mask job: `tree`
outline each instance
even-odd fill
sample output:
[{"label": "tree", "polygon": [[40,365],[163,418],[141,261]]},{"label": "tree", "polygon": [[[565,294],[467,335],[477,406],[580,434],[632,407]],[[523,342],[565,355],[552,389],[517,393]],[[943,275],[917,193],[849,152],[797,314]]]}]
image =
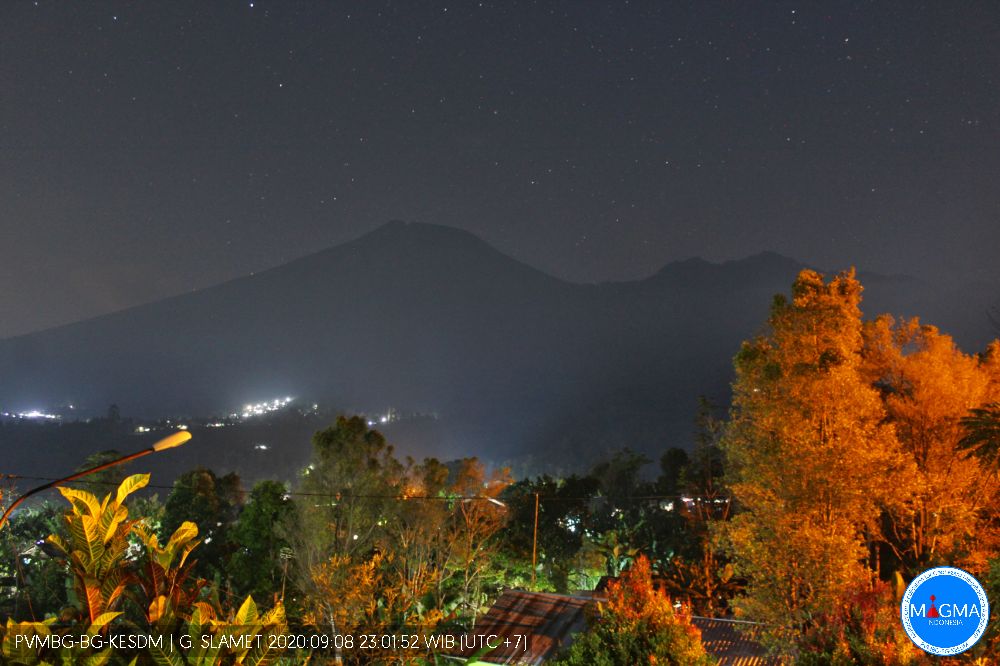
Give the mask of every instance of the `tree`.
[{"label": "tree", "polygon": [[662,465],[672,481],[669,485],[660,480],[660,488],[673,488],[672,494],[683,493],[683,498],[673,498],[667,506],[684,520],[686,537],[682,551],[660,565],[668,590],[691,605],[696,613],[712,617],[727,607],[729,601],[742,587],[742,581],[736,577],[731,564],[716,542],[716,534],[731,516],[732,502],[723,480],[724,468],[719,442],[723,432],[724,423],[713,415],[713,406],[704,398],[700,398],[696,422],[695,448],[690,456],[684,455],[686,462],[679,470]]},{"label": "tree", "polygon": [[[484,601],[484,592],[498,577],[494,556],[498,546],[495,536],[506,521],[505,507],[493,502],[509,482],[504,471],[490,476],[476,459],[465,459],[446,464],[433,459],[401,463],[393,455],[392,447],[360,417],[339,417],[334,426],[315,435],[313,460],[303,474],[301,498],[295,501],[295,529],[288,533],[295,552],[295,573],[305,618],[341,632],[363,624],[367,632],[388,632],[409,626],[434,626],[443,618],[462,619],[474,617]],[[357,597],[362,581],[366,593]]]},{"label": "tree", "polygon": [[[912,477],[893,480],[907,490],[885,515],[885,540],[889,550],[882,559],[891,570],[900,569],[907,579],[932,566],[949,564],[983,572],[991,549],[997,545],[997,530],[991,523],[989,510],[1000,498],[994,473],[988,466],[988,459],[966,456],[961,449],[972,441],[983,444],[990,407],[974,409],[990,399],[990,378],[979,358],[960,352],[950,337],[915,319],[898,322],[885,315],[865,326],[865,361],[869,379],[880,391],[887,416],[907,457],[912,461]],[[969,435],[970,420],[974,430]]]},{"label": "tree", "polygon": [[766,639],[773,646],[785,646],[823,614],[831,612],[846,590],[871,579],[866,565],[879,538],[879,518],[896,491],[895,477],[908,469],[877,393],[862,376],[861,286],[851,270],[827,282],[817,273],[804,269],[793,284],[791,301],[776,297],[765,335],[744,343],[737,357],[732,414],[723,442],[731,490],[742,511],[728,523],[722,533],[739,575],[747,579],[746,595],[733,601],[740,614],[771,626]]},{"label": "tree", "polygon": [[690,617],[684,610],[675,610],[670,598],[653,588],[650,564],[647,558],[640,556],[618,581],[612,581],[609,585],[607,600],[598,604],[597,610],[590,619],[588,630],[577,636],[570,648],[551,663],[566,666],[632,666],[638,664],[659,664],[679,666],[699,666],[714,663],[713,659],[705,653],[699,630],[691,624]]},{"label": "tree", "polygon": [[58,614],[69,602],[64,565],[47,552],[51,550],[43,540],[50,534],[58,532],[65,536],[61,508],[54,503],[47,502],[40,505],[25,507],[14,513],[3,530],[3,546],[9,567],[4,563],[3,575],[17,581],[17,586],[12,588],[12,598],[4,600],[4,614],[17,618],[36,618]]},{"label": "tree", "polygon": [[605,567],[607,575],[616,575],[630,563],[635,554],[642,552],[658,561],[669,559],[683,549],[685,540],[684,521],[676,513],[663,510],[658,500],[650,497],[658,492],[659,486],[678,484],[682,470],[675,467],[681,459],[677,449],[669,450],[661,460],[661,468],[665,472],[655,484],[641,479],[641,469],[651,461],[644,456],[625,448],[594,467],[590,475],[598,481],[599,493],[592,503],[588,531],[592,533],[600,551],[606,555]]},{"label": "tree", "polygon": [[197,468],[177,477],[165,503],[160,536],[170,535],[184,523],[190,521],[201,527],[201,546],[195,569],[197,575],[220,582],[229,578],[228,561],[235,547],[230,533],[243,500],[239,476],[234,472],[218,478],[213,471],[203,468]]},{"label": "tree", "polygon": [[[287,532],[294,554],[294,583],[305,598],[303,604],[307,608],[338,603],[337,599],[329,597],[331,585],[317,581],[317,575],[333,560],[337,568],[360,566],[375,554],[386,532],[389,517],[398,509],[396,497],[404,469],[393,456],[393,449],[379,432],[369,429],[364,418],[339,416],[333,426],[313,435],[313,457],[301,477],[300,497],[294,504],[293,527]],[[331,580],[340,580],[336,575]]]},{"label": "tree", "polygon": [[393,449],[379,432],[369,429],[364,418],[340,416],[333,426],[313,436],[313,459],[303,474],[301,488],[303,494],[314,498],[297,504],[304,528],[316,530],[322,534],[321,543],[313,544],[326,554],[333,553],[347,555],[368,552],[373,548],[382,529],[384,517],[394,511],[396,494],[405,470],[393,455]]},{"label": "tree", "polygon": [[973,654],[982,656],[984,663],[997,663],[1000,659],[1000,556],[996,556],[990,561],[986,575],[980,578],[988,595],[990,612],[990,622],[986,632],[981,640],[973,649]]},{"label": "tree", "polygon": [[691,461],[687,451],[677,447],[671,447],[660,457],[660,468],[661,472],[656,485],[658,493],[669,496],[675,496],[681,494],[682,478]]},{"label": "tree", "polygon": [[503,555],[507,558],[508,580],[511,585],[525,587],[531,582],[530,568],[534,537],[535,493],[546,499],[539,502],[537,552],[540,580],[536,579],[539,588],[567,592],[571,584],[570,578],[578,562],[587,532],[591,525],[592,500],[600,484],[594,477],[573,475],[562,479],[544,476],[516,481],[504,490],[501,499],[508,507],[508,519],[502,546]]},{"label": "tree", "polygon": [[496,573],[492,559],[500,547],[495,537],[506,522],[506,507],[494,501],[511,482],[505,469],[488,478],[484,467],[476,458],[467,458],[459,461],[446,491],[452,496],[447,534],[447,558],[443,563],[445,572],[457,580],[457,608],[459,613],[473,620],[484,605],[483,587],[492,573]]},{"label": "tree", "polygon": [[266,599],[281,589],[287,561],[281,561],[281,551],[289,546],[285,536],[294,508],[288,497],[284,485],[275,481],[261,481],[254,486],[231,531],[232,538],[236,546],[229,563],[230,576],[237,593],[241,595],[251,595],[258,599]]}]

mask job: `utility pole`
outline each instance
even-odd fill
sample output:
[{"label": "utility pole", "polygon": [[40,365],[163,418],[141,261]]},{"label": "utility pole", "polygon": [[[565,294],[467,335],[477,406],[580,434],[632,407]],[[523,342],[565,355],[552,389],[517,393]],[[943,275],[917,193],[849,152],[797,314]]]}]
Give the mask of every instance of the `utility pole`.
[{"label": "utility pole", "polygon": [[284,547],[279,550],[279,556],[282,561],[283,569],[282,576],[281,601],[284,602],[287,576],[287,571],[290,559],[294,558],[294,551],[290,548]]},{"label": "utility pole", "polygon": [[534,524],[533,537],[532,560],[532,590],[534,590],[536,582],[537,545],[538,535],[539,505],[539,493],[535,492],[535,499]]}]

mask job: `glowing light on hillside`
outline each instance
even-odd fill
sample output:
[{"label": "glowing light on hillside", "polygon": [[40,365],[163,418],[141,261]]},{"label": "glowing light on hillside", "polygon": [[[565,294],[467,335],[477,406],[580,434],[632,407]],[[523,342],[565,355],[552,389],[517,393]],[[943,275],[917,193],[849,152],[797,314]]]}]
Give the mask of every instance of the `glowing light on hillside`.
[{"label": "glowing light on hillside", "polygon": [[10,418],[15,418],[33,420],[58,420],[62,418],[61,415],[46,413],[36,409],[26,412],[13,413],[3,412],[2,416]]},{"label": "glowing light on hillside", "polygon": [[244,419],[265,414],[283,409],[293,402],[293,397],[285,397],[262,402],[244,405],[243,409],[239,416]]}]

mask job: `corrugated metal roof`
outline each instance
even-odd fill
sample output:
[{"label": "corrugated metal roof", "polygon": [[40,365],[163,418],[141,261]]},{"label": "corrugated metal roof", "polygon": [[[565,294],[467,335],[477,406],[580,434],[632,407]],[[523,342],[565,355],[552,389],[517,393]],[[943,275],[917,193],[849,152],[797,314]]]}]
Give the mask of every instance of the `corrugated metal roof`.
[{"label": "corrugated metal roof", "polygon": [[754,638],[760,633],[758,624],[744,621],[693,616],[692,623],[702,632],[702,642],[707,652],[718,659],[718,666],[780,666],[789,662],[781,657],[769,655],[766,651]]},{"label": "corrugated metal roof", "polygon": [[[585,607],[593,601],[590,597],[583,597],[546,593],[538,593],[519,590],[509,590],[504,592],[483,618],[479,620],[471,634],[475,636],[494,635],[498,637],[499,646],[477,660],[492,664],[517,664],[532,665],[541,664],[569,643],[575,633],[586,629]],[[471,645],[454,652],[451,656],[468,659],[476,653],[475,645]]]},{"label": "corrugated metal roof", "polygon": [[[543,663],[572,642],[575,634],[587,628],[585,610],[588,605],[603,598],[602,594],[575,596],[514,590],[507,590],[477,623],[471,636],[497,636],[498,648],[477,657],[477,661],[492,664],[518,664],[535,666]],[[760,633],[760,624],[737,620],[692,616],[692,622],[700,631],[706,651],[718,660],[718,666],[784,666],[789,660],[769,654],[754,638]],[[476,654],[479,644],[466,636],[466,646],[447,655],[462,660],[467,660]]]}]

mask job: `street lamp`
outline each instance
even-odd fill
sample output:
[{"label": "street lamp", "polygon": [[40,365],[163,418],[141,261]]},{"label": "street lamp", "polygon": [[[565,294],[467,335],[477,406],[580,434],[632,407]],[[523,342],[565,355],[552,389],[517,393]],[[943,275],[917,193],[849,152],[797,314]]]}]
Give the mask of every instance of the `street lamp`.
[{"label": "street lamp", "polygon": [[188,431],[178,431],[154,443],[151,447],[90,468],[58,480],[52,481],[31,490],[17,498],[7,509],[0,518],[0,530],[7,521],[13,510],[29,497],[43,491],[109,468],[126,463],[149,454],[162,451],[182,445],[192,438]]}]

